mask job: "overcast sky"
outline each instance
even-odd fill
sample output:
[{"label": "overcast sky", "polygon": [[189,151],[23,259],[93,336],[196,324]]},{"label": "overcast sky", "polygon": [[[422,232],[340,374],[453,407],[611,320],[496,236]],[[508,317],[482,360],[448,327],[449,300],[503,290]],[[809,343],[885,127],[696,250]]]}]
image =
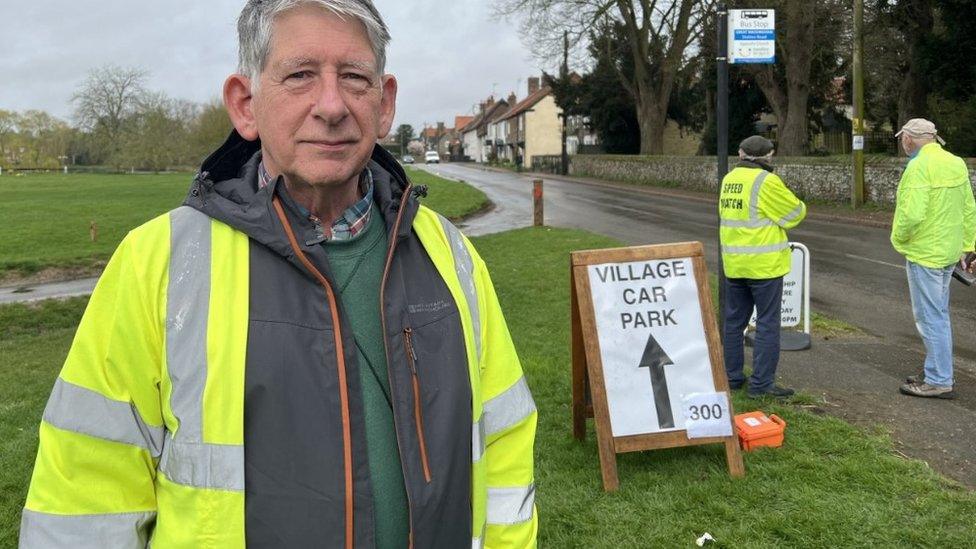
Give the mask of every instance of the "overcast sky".
[{"label": "overcast sky", "polygon": [[[203,102],[219,96],[224,78],[236,67],[236,19],[244,0],[174,0],[149,2],[141,0],[0,0],[0,26],[3,36],[0,51],[0,109],[14,110],[41,109],[70,121],[72,110],[69,100],[90,69],[108,64],[146,68],[151,73],[147,88],[165,92],[171,97]],[[499,98],[515,90],[520,99],[526,95],[527,78],[553,68],[539,66],[519,40],[516,24],[492,19],[489,0],[374,0],[392,33],[387,70],[397,76],[400,86],[396,124],[408,123],[417,128],[443,120],[451,128],[456,114],[471,114],[475,105],[494,91]]]}]

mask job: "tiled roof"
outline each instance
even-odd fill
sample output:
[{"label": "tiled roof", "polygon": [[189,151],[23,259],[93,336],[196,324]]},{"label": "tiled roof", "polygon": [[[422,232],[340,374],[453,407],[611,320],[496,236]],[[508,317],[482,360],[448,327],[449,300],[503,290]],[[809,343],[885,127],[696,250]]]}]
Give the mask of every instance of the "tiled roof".
[{"label": "tiled roof", "polygon": [[454,128],[460,131],[464,129],[466,125],[470,123],[475,117],[473,116],[459,116],[461,115],[455,117],[455,123]]},{"label": "tiled roof", "polygon": [[487,126],[490,124],[504,119],[504,117],[509,110],[509,106],[506,101],[502,100],[495,103],[486,109],[483,120],[478,127],[478,135],[481,136],[487,134]]},{"label": "tiled roof", "polygon": [[547,86],[544,86],[534,93],[528,96],[509,110],[501,120],[505,120],[513,118],[527,111],[551,93],[551,88]]}]

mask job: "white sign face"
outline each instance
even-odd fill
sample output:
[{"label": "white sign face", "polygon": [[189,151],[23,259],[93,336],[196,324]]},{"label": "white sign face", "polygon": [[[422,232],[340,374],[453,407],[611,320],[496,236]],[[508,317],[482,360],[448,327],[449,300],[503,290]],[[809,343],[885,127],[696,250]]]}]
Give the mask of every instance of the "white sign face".
[{"label": "white sign face", "polygon": [[852,142],[852,150],[864,150],[864,135],[854,135]]},{"label": "white sign face", "polygon": [[683,399],[692,393],[711,393],[715,391],[708,347],[704,329],[693,263],[689,257],[672,259],[593,265],[587,267],[593,303],[612,433],[614,437],[647,434],[684,429]]},{"label": "white sign face", "polygon": [[753,63],[758,64],[768,64],[775,63],[775,10],[769,9],[740,9],[729,10],[728,29],[728,62],[735,64]]},{"label": "white sign face", "polygon": [[685,418],[685,425],[688,439],[698,438],[732,436],[732,423],[730,416],[728,396],[726,392],[690,394],[684,399],[682,408]]},{"label": "white sign face", "polygon": [[[791,271],[784,276],[781,309],[781,327],[795,327],[800,325],[802,320],[802,311],[804,288],[804,251],[798,247],[791,247]],[[755,309],[750,320],[750,325],[755,326],[757,318]]]}]

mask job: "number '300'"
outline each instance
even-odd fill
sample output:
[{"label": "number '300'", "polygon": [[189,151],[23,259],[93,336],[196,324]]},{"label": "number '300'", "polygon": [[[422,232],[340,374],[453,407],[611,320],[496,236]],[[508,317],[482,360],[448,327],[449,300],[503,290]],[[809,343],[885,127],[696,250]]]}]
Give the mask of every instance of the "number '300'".
[{"label": "number '300'", "polygon": [[689,418],[693,421],[716,419],[721,419],[723,415],[722,407],[718,404],[713,404],[711,405],[705,405],[699,406],[693,405],[689,407],[691,413]]}]

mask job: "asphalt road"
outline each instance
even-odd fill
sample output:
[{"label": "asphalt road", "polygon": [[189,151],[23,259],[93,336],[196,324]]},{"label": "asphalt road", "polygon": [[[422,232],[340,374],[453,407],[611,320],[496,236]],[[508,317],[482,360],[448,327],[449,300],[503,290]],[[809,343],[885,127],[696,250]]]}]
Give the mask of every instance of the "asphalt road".
[{"label": "asphalt road", "polygon": [[35,301],[54,298],[64,298],[77,296],[90,295],[93,290],[98,278],[87,278],[60,282],[0,288],[0,304]]},{"label": "asphalt road", "polygon": [[[910,348],[918,347],[919,341],[908,300],[908,288],[903,258],[890,246],[887,229],[845,224],[832,220],[809,218],[789,233],[791,240],[805,244],[810,249],[812,261],[811,300],[812,309],[858,326],[889,343]],[[547,225],[584,229],[619,239],[631,245],[697,240],[705,244],[710,268],[714,269],[717,251],[718,227],[715,201],[646,193],[634,188],[599,186],[547,179],[545,183],[545,219]],[[432,172],[468,181],[487,193],[497,206],[497,211],[481,219],[472,220],[465,227],[466,233],[479,234],[532,224],[531,179],[513,174],[489,171],[458,164],[425,166]],[[976,290],[970,290],[954,282],[951,304],[956,356],[970,373],[976,373]]]},{"label": "asphalt road", "polygon": [[[827,341],[817,337],[811,351],[784,354],[778,370],[786,383],[821,397],[823,410],[855,423],[882,424],[888,427],[899,449],[909,456],[923,459],[939,471],[972,487],[976,487],[976,373],[976,292],[953,281],[951,305],[955,350],[956,401],[930,400],[901,396],[896,390],[906,375],[920,371],[925,352],[912,318],[903,258],[891,248],[888,230],[811,217],[790,233],[790,239],[807,245],[812,257],[811,309],[862,328],[868,336]],[[678,196],[665,190],[593,184],[545,178],[545,215],[546,225],[584,229],[618,239],[630,245],[654,244],[695,240],[704,242],[710,269],[714,272],[717,250],[717,214],[715,200],[703,197]],[[424,165],[430,172],[465,181],[483,190],[497,206],[491,214],[470,220],[461,227],[471,236],[530,225],[532,221],[531,178],[460,164]]]}]

